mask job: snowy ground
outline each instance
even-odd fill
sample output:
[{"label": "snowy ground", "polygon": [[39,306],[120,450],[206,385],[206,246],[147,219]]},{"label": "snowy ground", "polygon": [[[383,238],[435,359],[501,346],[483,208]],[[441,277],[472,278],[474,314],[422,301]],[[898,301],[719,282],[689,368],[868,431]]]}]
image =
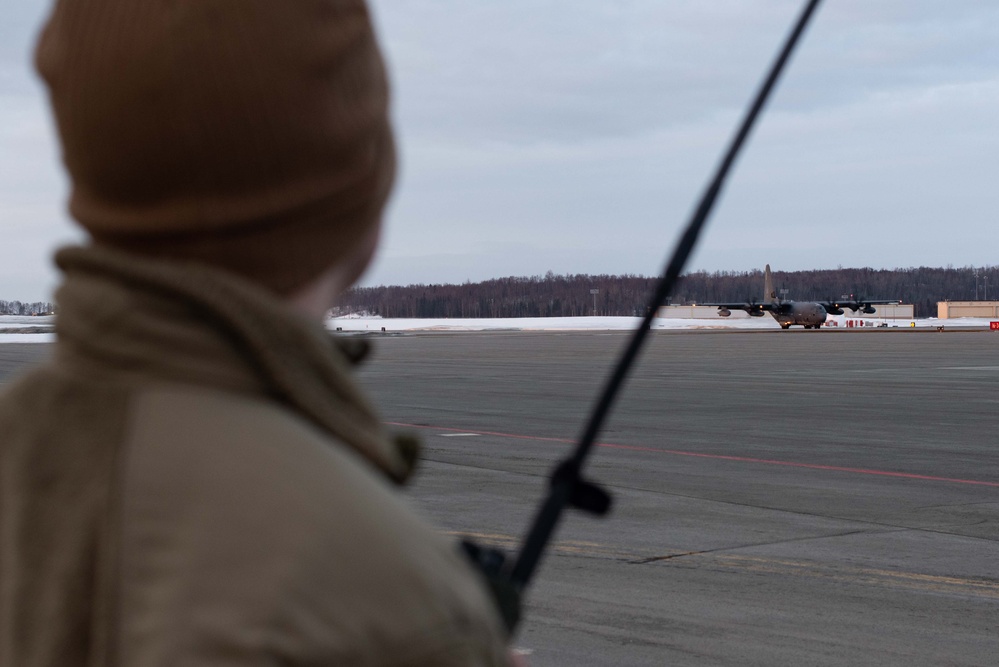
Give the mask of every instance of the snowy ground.
[{"label": "snowy ground", "polygon": [[[434,332],[486,331],[495,330],[549,331],[590,330],[600,331],[633,329],[641,322],[640,318],[618,317],[526,318],[493,319],[481,318],[459,319],[419,319],[364,317],[351,317],[327,320],[327,327],[345,332],[396,332],[413,331]],[[771,317],[756,318],[706,319],[657,319],[653,321],[653,329],[725,329],[780,330],[777,322]],[[884,320],[888,327],[903,328],[989,328],[989,320],[978,318],[962,318],[943,320],[932,318],[912,320]],[[827,328],[834,329],[848,328],[846,318],[840,317],[832,326],[833,317],[827,324]],[[874,327],[882,321],[872,319],[865,321],[865,325]]]},{"label": "snowy ground", "polygon": [[33,331],[39,329],[51,329],[54,325],[55,316],[20,316],[0,315],[0,343],[10,342],[23,343],[46,343],[55,341],[54,333],[30,333],[17,331]]},{"label": "snowy ground", "polygon": [[45,327],[50,327],[54,325],[55,316],[28,316],[0,315],[0,330],[22,328]]},{"label": "snowy ground", "polygon": [[[330,330],[357,333],[374,332],[412,332],[541,331],[563,331],[584,330],[595,331],[628,330],[635,328],[640,323],[640,318],[622,317],[525,318],[492,319],[480,318],[458,319],[420,319],[364,317],[328,319],[327,326]],[[652,327],[657,330],[678,329],[696,329],[713,330],[726,329],[777,330],[780,326],[770,317],[757,318],[707,319],[655,319]],[[45,343],[54,341],[54,333],[17,333],[16,329],[31,329],[41,327],[52,327],[55,317],[0,316],[0,343]],[[927,319],[886,321],[888,327],[925,329],[943,327],[947,329],[988,329],[990,320],[980,318],[960,318],[943,320]],[[826,328],[835,329],[846,328],[845,319],[840,317],[836,326],[831,326],[831,317]],[[864,323],[873,326],[881,322],[873,319]]]}]

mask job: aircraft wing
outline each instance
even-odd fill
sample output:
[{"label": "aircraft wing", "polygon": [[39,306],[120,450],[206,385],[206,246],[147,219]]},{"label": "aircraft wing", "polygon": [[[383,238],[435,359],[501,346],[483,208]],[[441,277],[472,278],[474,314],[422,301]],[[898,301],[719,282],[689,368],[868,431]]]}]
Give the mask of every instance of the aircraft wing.
[{"label": "aircraft wing", "polygon": [[871,306],[876,305],[898,304],[902,302],[898,300],[868,299],[849,299],[837,301],[824,301],[816,302],[826,309],[827,313],[836,315],[843,314],[843,309],[848,309],[862,312],[870,314],[877,311]]},{"label": "aircraft wing", "polygon": [[732,310],[742,310],[755,317],[762,316],[765,312],[769,312],[779,309],[778,304],[770,303],[740,302],[730,302],[726,303],[699,303],[698,306],[704,306],[717,307],[720,315],[725,316],[729,315]]}]

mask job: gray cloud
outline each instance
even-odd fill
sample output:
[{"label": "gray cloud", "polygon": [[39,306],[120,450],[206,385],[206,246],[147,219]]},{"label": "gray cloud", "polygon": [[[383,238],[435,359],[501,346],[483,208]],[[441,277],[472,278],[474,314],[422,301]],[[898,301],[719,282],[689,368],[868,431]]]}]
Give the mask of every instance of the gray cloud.
[{"label": "gray cloud", "polygon": [[[405,262],[410,279],[419,280],[418,257],[425,251],[424,275],[453,280],[552,270],[574,272],[658,272],[667,250],[799,5],[777,1],[702,3],[504,3],[375,3],[394,74],[404,157],[404,178],[391,214],[389,241],[369,282],[400,280],[393,267]],[[994,237],[988,219],[996,203],[990,183],[999,165],[992,149],[999,77],[999,11],[977,2],[858,2],[833,2],[822,9],[731,182],[694,264],[709,269],[749,269],[770,262],[788,269],[860,264],[891,266],[992,263],[984,242]],[[433,253],[444,242],[477,258],[459,262]],[[513,237],[531,246],[513,254],[504,243]]]},{"label": "gray cloud", "polygon": [[[368,283],[437,282],[542,273],[655,273],[800,4],[792,0],[555,1],[374,0],[373,9],[391,72],[402,165],[379,260],[365,279]],[[999,6],[978,1],[840,0],[823,6],[732,178],[691,268],[739,270],[771,265],[784,270],[859,265],[877,266],[995,264],[996,177],[999,172]],[[48,257],[56,244],[78,237],[63,212],[66,187],[41,89],[30,70],[30,48],[47,3],[22,2],[7,10],[0,32],[0,233],[0,298],[39,298],[55,283]]]}]

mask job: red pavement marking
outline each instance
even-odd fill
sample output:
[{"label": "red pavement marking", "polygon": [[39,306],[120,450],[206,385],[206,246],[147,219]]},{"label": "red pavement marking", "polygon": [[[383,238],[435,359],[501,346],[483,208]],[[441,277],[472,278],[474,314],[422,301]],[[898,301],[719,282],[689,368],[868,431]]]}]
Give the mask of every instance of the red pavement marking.
[{"label": "red pavement marking", "polygon": [[[929,481],[993,487],[999,488],[999,482],[951,478],[910,473],[795,462],[728,455],[712,454],[609,443],[595,443],[597,447],[649,452],[671,455],[791,467],[869,475]],[[572,444],[577,441],[563,438],[546,437],[471,429],[465,428],[461,429],[428,425],[422,425],[394,422],[385,422],[389,425],[408,428],[454,432],[474,432],[483,435],[526,440]]]}]

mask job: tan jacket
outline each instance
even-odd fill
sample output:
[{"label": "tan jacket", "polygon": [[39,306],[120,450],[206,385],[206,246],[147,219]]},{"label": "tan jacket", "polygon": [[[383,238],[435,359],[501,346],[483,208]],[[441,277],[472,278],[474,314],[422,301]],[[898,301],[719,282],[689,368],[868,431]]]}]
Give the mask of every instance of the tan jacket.
[{"label": "tan jacket", "polygon": [[140,260],[96,247],[63,250],[56,259],[68,276],[59,293],[58,344],[53,362],[19,381],[0,401],[0,665],[7,667],[94,665],[494,665],[504,663],[503,633],[483,586],[452,543],[438,535],[402,503],[389,480],[402,481],[410,467],[348,377],[349,358],[320,327],[302,320],[262,291],[214,270]]}]

